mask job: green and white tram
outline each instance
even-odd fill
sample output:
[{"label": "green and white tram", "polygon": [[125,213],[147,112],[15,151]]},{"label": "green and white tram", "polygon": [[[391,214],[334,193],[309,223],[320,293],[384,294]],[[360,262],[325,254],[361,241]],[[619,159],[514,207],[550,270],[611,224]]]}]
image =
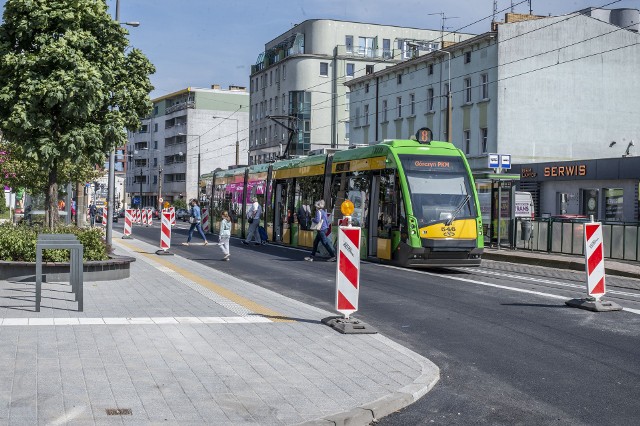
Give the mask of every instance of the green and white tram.
[{"label": "green and white tram", "polygon": [[429,129],[421,129],[418,134],[423,140],[388,140],[376,145],[336,152],[332,155],[319,155],[217,172],[211,176],[211,203],[213,228],[216,233],[222,210],[228,210],[234,220],[234,234],[239,237],[244,236],[248,227],[245,217],[250,198],[256,197],[263,207],[263,224],[271,242],[299,247],[311,247],[316,231],[309,229],[315,200],[324,199],[334,229],[342,219],[340,204],[347,199],[353,202],[355,209],[352,215],[352,223],[362,227],[361,256],[399,265],[415,267],[480,266],[483,249],[482,225],[478,199],[472,175],[463,153],[448,142],[431,141]]}]

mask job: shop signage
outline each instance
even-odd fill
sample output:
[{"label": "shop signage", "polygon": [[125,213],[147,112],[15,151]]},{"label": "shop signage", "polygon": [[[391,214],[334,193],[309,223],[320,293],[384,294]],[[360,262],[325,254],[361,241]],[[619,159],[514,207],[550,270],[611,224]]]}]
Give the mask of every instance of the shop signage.
[{"label": "shop signage", "polygon": [[547,177],[584,176],[586,176],[587,172],[587,166],[584,164],[577,164],[579,165],[565,166],[550,166],[544,168],[544,176]]}]

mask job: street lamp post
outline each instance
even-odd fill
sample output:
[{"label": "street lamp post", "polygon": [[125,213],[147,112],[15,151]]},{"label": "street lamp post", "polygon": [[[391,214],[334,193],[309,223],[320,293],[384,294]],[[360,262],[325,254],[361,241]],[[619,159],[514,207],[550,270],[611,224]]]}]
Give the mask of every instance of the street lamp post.
[{"label": "street lamp post", "polygon": [[[107,246],[111,246],[112,242],[112,228],[114,209],[115,179],[115,152],[116,148],[115,147],[110,150],[109,157],[108,184],[107,213],[106,236],[106,240]],[[139,22],[120,22],[120,0],[116,0],[116,4],[115,21],[122,25],[128,25],[134,27],[139,26]]]},{"label": "street lamp post", "polygon": [[451,79],[451,52],[446,51],[438,49],[436,51],[448,54],[448,80],[447,103],[447,138],[449,142],[452,142],[452,102]]}]

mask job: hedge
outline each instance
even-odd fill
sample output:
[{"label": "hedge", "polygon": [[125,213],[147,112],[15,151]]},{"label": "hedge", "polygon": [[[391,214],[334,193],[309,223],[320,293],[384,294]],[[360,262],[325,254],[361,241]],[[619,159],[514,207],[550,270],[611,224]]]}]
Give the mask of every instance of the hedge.
[{"label": "hedge", "polygon": [[[0,261],[16,261],[35,262],[37,236],[41,233],[66,234],[75,234],[84,248],[84,261],[99,261],[108,259],[107,248],[102,230],[98,228],[79,228],[75,226],[59,226],[52,230],[39,226],[31,226],[24,224],[16,225],[5,223],[0,226]],[[47,262],[69,262],[69,250],[43,250],[43,260]]]}]

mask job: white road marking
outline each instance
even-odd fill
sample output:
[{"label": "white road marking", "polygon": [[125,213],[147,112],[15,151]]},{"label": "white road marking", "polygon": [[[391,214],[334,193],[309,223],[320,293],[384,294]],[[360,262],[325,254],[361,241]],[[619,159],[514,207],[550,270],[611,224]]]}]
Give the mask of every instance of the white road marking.
[{"label": "white road marking", "polygon": [[[586,284],[573,284],[532,277],[510,274],[479,269],[463,268],[454,268],[457,270],[467,271],[469,272],[502,277],[512,278],[521,280],[532,281],[540,283],[548,284],[585,290],[586,290]],[[613,294],[621,296],[640,298],[640,293],[631,293],[614,290],[607,290],[607,294]]]},{"label": "white road marking", "polygon": [[117,318],[113,317],[95,318],[41,318],[37,317],[31,318],[0,318],[0,327],[17,326],[47,326],[78,325],[164,325],[169,324],[173,325],[182,324],[236,324],[273,323],[270,319],[262,316],[252,315],[239,317],[138,317],[129,318],[123,317]]},{"label": "white road marking", "polygon": [[[524,289],[489,283],[476,280],[429,272],[417,270],[410,270],[390,265],[379,265],[377,266],[388,268],[414,272],[414,273],[426,275],[459,281],[471,283],[479,285],[507,290],[517,292],[536,295],[554,299],[567,300],[568,296],[562,296],[536,291]],[[640,315],[640,310],[627,308],[623,308],[624,311]]]}]

